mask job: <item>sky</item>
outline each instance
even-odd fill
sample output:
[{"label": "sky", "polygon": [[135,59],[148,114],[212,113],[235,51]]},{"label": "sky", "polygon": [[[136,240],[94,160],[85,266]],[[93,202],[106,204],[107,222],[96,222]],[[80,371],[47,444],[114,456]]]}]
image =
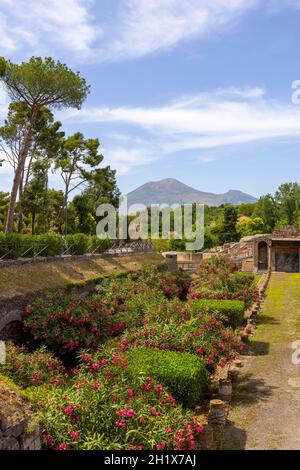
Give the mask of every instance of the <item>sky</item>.
[{"label": "sky", "polygon": [[[34,55],[50,55],[82,74],[91,86],[91,92],[81,110],[68,109],[56,113],[56,118],[62,121],[67,135],[80,131],[87,137],[99,137],[105,164],[117,170],[118,185],[122,192],[126,193],[147,182],[168,178],[175,178],[199,190],[220,193],[233,189],[239,189],[255,196],[274,192],[282,182],[299,180],[300,164],[300,63],[298,54],[300,42],[300,0],[63,0],[0,0],[0,54],[14,62],[25,60]],[[9,190],[12,182],[12,170],[5,164],[0,170],[0,190]],[[0,124],[6,116],[8,99],[0,88]],[[61,187],[59,176],[51,176],[54,187]]]}]

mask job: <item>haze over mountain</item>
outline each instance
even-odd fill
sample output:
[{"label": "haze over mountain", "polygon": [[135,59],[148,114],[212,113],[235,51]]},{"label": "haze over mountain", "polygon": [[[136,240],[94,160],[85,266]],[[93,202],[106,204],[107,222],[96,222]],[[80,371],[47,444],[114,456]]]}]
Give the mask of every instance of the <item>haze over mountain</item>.
[{"label": "haze over mountain", "polygon": [[173,204],[196,203],[206,204],[212,206],[219,206],[223,204],[229,203],[233,205],[237,205],[243,203],[254,203],[258,200],[254,197],[238,190],[230,190],[223,194],[218,194],[197,190],[175,179],[169,178],[154,182],[152,181],[141,186],[127,194],[128,201],[128,205],[141,204],[148,206],[152,204]]}]

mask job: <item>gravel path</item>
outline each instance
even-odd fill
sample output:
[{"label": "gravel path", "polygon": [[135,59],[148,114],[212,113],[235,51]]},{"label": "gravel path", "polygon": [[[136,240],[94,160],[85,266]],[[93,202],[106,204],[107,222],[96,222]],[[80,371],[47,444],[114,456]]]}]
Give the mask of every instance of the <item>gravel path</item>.
[{"label": "gravel path", "polygon": [[[241,371],[241,378],[238,383],[234,385],[234,392],[232,406],[229,416],[230,423],[226,428],[220,444],[222,449],[300,449],[300,365],[292,364],[292,356],[295,351],[292,347],[293,342],[299,340],[299,351],[300,349],[300,274],[274,273],[271,278],[263,308],[259,316],[259,323],[250,344],[249,356],[245,357],[245,364]],[[298,357],[300,362],[300,351]]]}]

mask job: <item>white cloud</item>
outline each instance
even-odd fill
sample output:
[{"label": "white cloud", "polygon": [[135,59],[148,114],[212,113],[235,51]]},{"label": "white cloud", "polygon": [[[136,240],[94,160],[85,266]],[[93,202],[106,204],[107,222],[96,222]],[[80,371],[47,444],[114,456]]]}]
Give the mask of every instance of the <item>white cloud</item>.
[{"label": "white cloud", "polygon": [[265,98],[263,90],[255,88],[243,90],[219,90],[215,93],[205,94],[199,94],[188,98],[184,98],[160,107],[147,108],[143,107],[91,108],[84,108],[80,111],[72,110],[63,113],[64,119],[92,123],[99,122],[124,123],[142,128],[155,135],[168,136],[179,141],[188,136],[198,142],[197,146],[201,147],[201,138],[205,143],[211,140],[211,147],[241,141],[275,137],[283,135],[299,136],[300,126],[300,108],[291,104],[282,104]]},{"label": "white cloud", "polygon": [[92,4],[91,0],[38,0],[0,0],[0,7],[2,7],[2,13],[0,17],[0,30],[1,34],[0,53],[5,55],[20,50],[25,50],[28,55],[34,53],[48,53],[59,48],[59,51],[72,51],[80,56],[90,55],[92,50],[93,43],[101,32],[101,27],[95,28],[89,9]]},{"label": "white cloud", "polygon": [[116,0],[107,3],[102,7],[101,2],[94,0],[0,0],[0,55],[13,55],[19,52],[27,56],[33,54],[59,54],[60,57],[69,52],[73,53],[72,59],[77,60],[95,62],[133,60],[156,52],[169,50],[183,42],[197,38],[202,39],[226,32],[239,21],[241,17],[256,7],[269,8],[276,12],[279,8],[300,7],[300,0],[166,0]]},{"label": "white cloud", "polygon": [[134,147],[128,148],[124,147],[112,146],[103,149],[103,153],[105,157],[105,163],[111,165],[112,168],[117,169],[118,176],[128,174],[134,167],[146,165],[151,163],[157,159],[159,154],[155,154],[155,153],[142,147]]},{"label": "white cloud", "polygon": [[141,0],[123,0],[117,20],[118,26],[116,35],[100,51],[99,57],[105,60],[114,60],[135,59],[157,51],[171,49],[182,41],[209,35],[219,30],[224,30],[242,14],[257,4],[259,0]]},{"label": "white cloud", "polygon": [[[263,89],[257,88],[236,89],[234,88],[182,98],[168,104],[153,108],[139,107],[95,108],[84,108],[79,111],[71,110],[63,113],[63,118],[70,122],[126,124],[127,128],[131,129],[131,136],[139,135],[141,129],[146,136],[143,143],[132,142],[133,153],[129,157],[126,150],[118,145],[117,151],[107,149],[107,157],[111,151],[115,161],[126,166],[126,172],[131,166],[147,163],[148,158],[160,158],[180,151],[201,150],[219,148],[226,146],[259,141],[264,139],[291,138],[300,138],[300,107],[285,103],[280,103],[267,98]],[[127,136],[126,147],[130,149],[130,141]],[[147,149],[156,149],[150,155]]]}]

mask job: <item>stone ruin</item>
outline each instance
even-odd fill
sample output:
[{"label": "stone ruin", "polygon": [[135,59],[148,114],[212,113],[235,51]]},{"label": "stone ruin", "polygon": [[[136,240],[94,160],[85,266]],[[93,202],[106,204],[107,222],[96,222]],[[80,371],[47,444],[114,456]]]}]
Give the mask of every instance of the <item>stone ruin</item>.
[{"label": "stone ruin", "polygon": [[21,393],[9,380],[0,377],[0,450],[40,450],[41,448],[39,426],[35,415],[30,404],[26,399],[22,397]]}]

